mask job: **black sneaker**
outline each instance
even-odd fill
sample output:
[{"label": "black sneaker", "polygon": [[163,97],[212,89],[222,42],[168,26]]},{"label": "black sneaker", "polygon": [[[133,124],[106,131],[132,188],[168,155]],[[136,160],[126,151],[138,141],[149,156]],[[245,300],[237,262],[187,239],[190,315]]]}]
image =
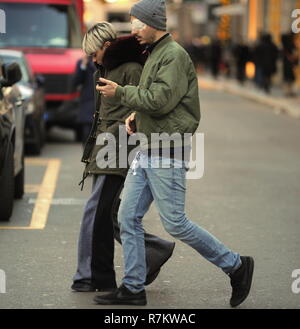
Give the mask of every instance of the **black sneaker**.
[{"label": "black sneaker", "polygon": [[232,291],[232,295],[230,301],[230,306],[235,307],[242,303],[247,297],[249,293],[251,286],[253,274],[254,266],[254,261],[252,257],[244,256],[240,256],[242,263],[240,267],[234,273],[229,275],[231,280]]},{"label": "black sneaker", "polygon": [[146,294],[145,290],[142,291],[138,293],[133,293],[122,284],[122,285],[113,292],[109,294],[97,296],[93,300],[98,304],[103,305],[146,305],[147,303]]}]

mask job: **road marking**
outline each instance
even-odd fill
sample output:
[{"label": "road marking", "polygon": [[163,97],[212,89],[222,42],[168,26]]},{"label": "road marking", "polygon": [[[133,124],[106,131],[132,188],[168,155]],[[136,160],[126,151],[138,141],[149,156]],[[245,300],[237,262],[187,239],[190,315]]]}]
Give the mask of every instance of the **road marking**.
[{"label": "road marking", "polygon": [[23,227],[19,226],[21,227],[15,226],[17,227],[11,226],[3,226],[5,227],[0,227],[0,230],[37,230],[37,228],[35,228],[28,226]]},{"label": "road marking", "polygon": [[60,168],[61,162],[59,159],[51,159],[48,163],[46,171],[40,189],[38,193],[37,201],[34,208],[31,220],[30,227],[37,229],[44,229],[46,224],[50,207],[51,201],[53,197]]},{"label": "road marking", "polygon": [[[87,201],[87,199],[66,198],[55,198],[57,199],[47,200],[40,200],[40,202],[50,202],[51,205],[68,205],[66,206],[73,205],[85,205]],[[31,198],[30,198],[28,202],[30,204],[35,204],[37,201],[37,199]]]},{"label": "road marking", "polygon": [[50,161],[55,159],[43,158],[32,158],[28,157],[30,158],[25,158],[25,164],[28,165],[45,166],[47,166],[49,162]]},{"label": "road marking", "polygon": [[12,229],[31,230],[41,230],[45,228],[48,216],[49,211],[55,190],[59,171],[60,171],[61,161],[60,159],[50,158],[52,159],[40,158],[29,158],[25,159],[25,165],[47,166],[43,179],[42,183],[40,185],[30,184],[25,186],[26,193],[32,193],[37,192],[38,194],[33,211],[31,219],[30,226],[22,227],[16,227],[8,226],[0,227],[0,229],[4,229],[8,230]]}]

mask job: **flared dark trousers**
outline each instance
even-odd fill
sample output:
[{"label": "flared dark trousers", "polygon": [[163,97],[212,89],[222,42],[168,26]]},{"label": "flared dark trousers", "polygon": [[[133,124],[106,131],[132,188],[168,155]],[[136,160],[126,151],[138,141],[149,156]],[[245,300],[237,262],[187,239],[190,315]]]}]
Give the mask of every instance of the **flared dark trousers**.
[{"label": "flared dark trousers", "polygon": [[[119,224],[118,226],[117,214],[120,202],[120,196],[125,179],[121,176],[115,175],[94,175],[92,192],[84,211],[80,232],[78,244],[78,264],[76,273],[73,278],[74,282],[79,281],[91,283],[96,289],[117,287],[114,265],[114,238],[121,244]],[[145,244],[147,268],[148,273],[159,267],[161,261],[173,246],[173,243],[162,239],[154,235],[145,232]]]}]

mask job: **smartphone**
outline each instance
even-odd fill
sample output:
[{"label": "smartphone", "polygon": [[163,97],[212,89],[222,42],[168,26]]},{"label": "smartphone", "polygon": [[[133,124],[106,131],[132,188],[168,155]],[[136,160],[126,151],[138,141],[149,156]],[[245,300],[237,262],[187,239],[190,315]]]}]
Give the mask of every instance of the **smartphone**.
[{"label": "smartphone", "polygon": [[101,86],[106,86],[106,83],[104,83],[98,80],[96,83],[96,85]]}]

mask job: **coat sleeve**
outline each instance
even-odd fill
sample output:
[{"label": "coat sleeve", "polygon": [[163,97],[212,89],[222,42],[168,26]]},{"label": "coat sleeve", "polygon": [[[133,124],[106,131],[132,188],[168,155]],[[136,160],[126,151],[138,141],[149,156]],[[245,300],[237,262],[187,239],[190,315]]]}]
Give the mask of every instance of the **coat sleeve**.
[{"label": "coat sleeve", "polygon": [[127,85],[138,86],[140,79],[142,71],[142,67],[141,65],[137,65],[133,68],[135,69],[128,70],[126,73],[125,71],[124,86]]},{"label": "coat sleeve", "polygon": [[154,117],[160,117],[168,113],[173,110],[187,92],[188,86],[188,78],[183,66],[184,58],[181,62],[179,56],[174,56],[167,60],[162,64],[148,89],[138,86],[132,86],[128,85],[123,87],[119,86],[117,89],[116,96],[121,98],[121,102],[123,105],[134,109],[138,112],[142,112]]}]

